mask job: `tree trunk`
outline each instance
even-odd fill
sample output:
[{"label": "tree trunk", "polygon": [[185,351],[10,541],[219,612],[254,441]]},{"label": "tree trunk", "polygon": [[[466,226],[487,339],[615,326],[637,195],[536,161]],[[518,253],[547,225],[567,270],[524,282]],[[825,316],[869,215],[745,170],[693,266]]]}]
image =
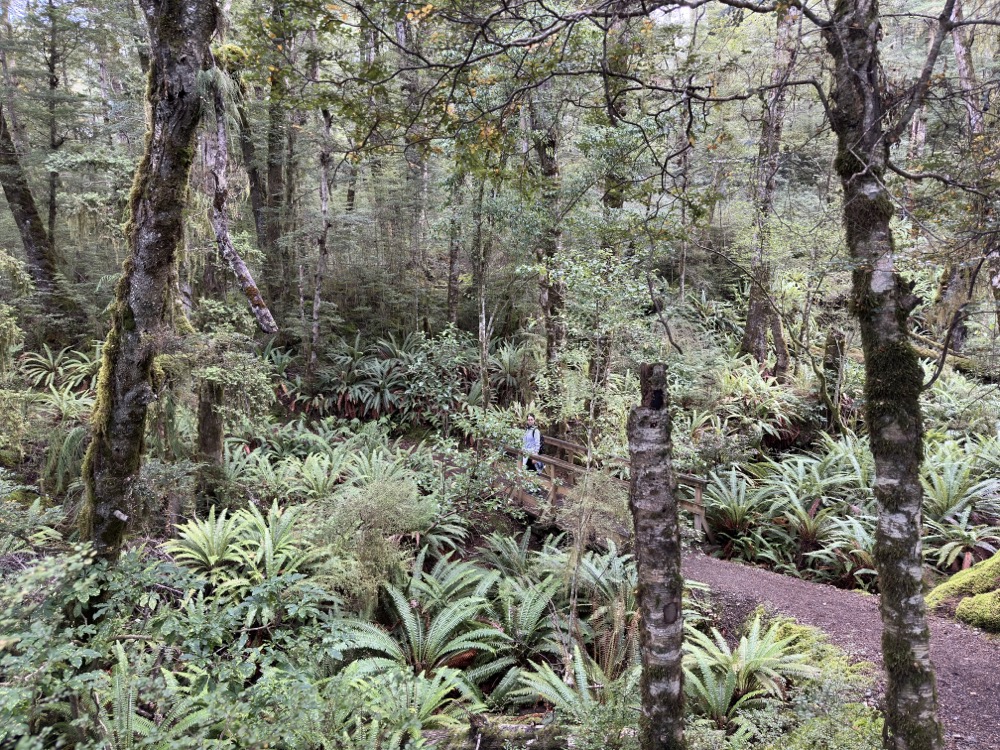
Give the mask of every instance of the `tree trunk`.
[{"label": "tree trunk", "polygon": [[[627,113],[626,93],[631,87],[626,78],[632,73],[631,68],[634,41],[631,20],[625,13],[619,16],[614,11],[627,10],[627,3],[622,0],[615,0],[610,6],[613,16],[602,38],[603,49],[601,62],[603,91],[605,100],[604,105],[609,125],[613,128],[621,128]],[[606,221],[615,212],[623,208],[628,178],[620,163],[613,163],[604,175],[604,191],[602,197]],[[610,237],[605,239],[604,246],[610,246]]]},{"label": "tree trunk", "polygon": [[[210,500],[214,499],[220,479],[224,455],[224,421],[221,409],[224,403],[225,389],[224,384],[206,379],[201,382],[199,390],[197,432],[198,449],[197,460],[203,465],[198,471],[198,494]],[[176,527],[176,519],[168,518],[168,526]]]},{"label": "tree trunk", "polygon": [[[918,301],[895,269],[893,240],[890,225],[894,207],[884,179],[890,143],[905,126],[923,97],[919,83],[896,126],[886,122],[884,80],[877,44],[882,35],[877,0],[840,0],[823,34],[834,61],[834,84],[830,97],[831,125],[839,141],[835,167],[842,184],[846,242],[854,263],[852,302],[860,326],[865,362],[866,419],[876,468],[875,494],[879,511],[875,553],[881,591],[880,610],[883,623],[882,649],[887,678],[885,740],[886,750],[940,750],[944,745],[941,726],[938,721],[935,679],[929,653],[929,635],[922,589],[921,518],[922,488],[919,475],[923,449],[922,417],[919,400],[924,373],[908,338],[908,316]],[[932,70],[935,51],[940,47],[939,38],[928,63]]]},{"label": "tree trunk", "polygon": [[246,297],[261,330],[269,334],[277,333],[278,327],[253,278],[246,264],[238,253],[230,238],[228,227],[228,134],[226,124],[226,113],[222,90],[216,80],[213,93],[216,130],[216,140],[211,168],[214,186],[211,222],[216,238],[219,254],[229,265]]},{"label": "tree trunk", "polygon": [[492,332],[491,327],[491,320],[487,317],[486,304],[488,264],[487,240],[484,235],[484,226],[483,207],[486,178],[481,176],[473,212],[473,230],[472,249],[475,254],[474,268],[476,279],[478,310],[478,334],[480,374],[480,381],[482,396],[482,408],[486,410],[490,406],[491,394],[489,372],[489,345]]},{"label": "tree trunk", "polygon": [[[952,329],[948,347],[957,352],[961,351],[968,336],[966,304],[972,300],[974,290],[970,288],[975,261],[970,253],[970,258],[949,261],[942,274],[938,294],[931,317],[943,340]],[[966,110],[970,141],[973,153],[982,152],[985,127],[983,113],[977,100],[978,78],[974,67],[970,42],[963,27],[951,29],[951,37],[962,97]],[[972,213],[977,234],[982,232],[989,208],[986,201],[977,196],[973,200],[974,209]],[[960,0],[956,0],[952,16],[953,21],[960,21],[964,18]],[[994,296],[1000,306],[1000,296],[994,286]],[[981,248],[980,242],[971,242],[972,248]]]},{"label": "tree trunk", "polygon": [[130,490],[141,464],[147,406],[154,397],[150,381],[153,360],[166,333],[173,297],[170,281],[176,248],[183,232],[183,200],[194,152],[194,141],[201,114],[202,97],[198,80],[209,59],[209,41],[216,26],[217,10],[213,0],[140,0],[150,35],[150,66],[147,98],[151,119],[144,155],[137,171],[130,201],[130,220],[125,230],[130,250],[116,291],[111,328],[104,346],[93,420],[93,436],[84,462],[83,475],[86,493],[79,521],[83,538],[90,540],[99,556],[114,559],[118,555],[133,506]]},{"label": "tree trunk", "polygon": [[[282,227],[283,202],[285,195],[285,167],[287,114],[285,107],[285,91],[284,70],[276,59],[270,74],[270,86],[268,110],[267,149],[267,172],[264,251],[266,267],[265,274],[269,297],[279,313],[283,310],[292,269],[284,266],[280,246]],[[275,0],[271,13],[271,22],[280,30],[284,23],[284,9],[282,0]],[[279,34],[274,41],[275,45],[283,46],[286,40]]]},{"label": "tree trunk", "polygon": [[325,108],[321,112],[323,123],[323,138],[319,157],[320,167],[320,183],[319,188],[321,225],[317,238],[318,257],[314,280],[314,290],[312,310],[312,321],[309,370],[312,375],[317,365],[320,334],[321,293],[327,270],[329,232],[331,225],[329,214],[331,167],[331,133],[333,117],[330,111]]},{"label": "tree trunk", "polygon": [[454,176],[451,191],[451,200],[449,222],[449,264],[447,294],[447,305],[448,323],[457,326],[458,318],[460,291],[460,270],[459,263],[462,249],[461,214],[465,176],[464,172],[458,170]]},{"label": "tree trunk", "polygon": [[[58,48],[58,36],[55,6],[53,0],[48,0],[47,13],[49,25],[49,37],[45,60],[49,88],[47,106],[50,156],[54,154],[62,144],[58,136],[56,109],[56,93],[59,83],[58,66],[60,59]],[[56,246],[57,197],[59,177],[59,172],[51,169],[48,172],[48,237],[54,253]]]},{"label": "tree trunk", "polygon": [[831,329],[826,337],[822,367],[823,379],[823,391],[821,395],[826,403],[828,422],[828,426],[832,429],[839,429],[841,424],[840,413],[841,394],[846,344],[845,334],[837,329]]},{"label": "tree trunk", "polygon": [[267,247],[266,210],[267,201],[263,181],[260,172],[250,119],[247,109],[247,95],[246,88],[238,71],[227,65],[226,69],[236,87],[236,109],[240,148],[244,166],[248,179],[248,190],[258,248],[262,251]]},{"label": "tree trunk", "polygon": [[748,309],[739,351],[741,355],[750,355],[759,363],[766,363],[768,347],[767,337],[771,318],[773,313],[771,306],[770,293],[771,266],[761,260],[756,260],[751,269],[752,278],[749,292]]},{"label": "tree trunk", "polygon": [[83,319],[83,311],[68,290],[63,279],[58,275],[57,260],[50,236],[46,231],[15,147],[2,104],[0,102],[0,183],[19,232],[27,261],[28,271],[43,301],[44,308],[51,314],[67,314],[74,320]]},{"label": "tree trunk", "polygon": [[561,236],[561,222],[559,214],[559,167],[557,157],[558,127],[558,114],[545,111],[545,104],[537,102],[537,96],[548,92],[548,87],[541,87],[529,101],[529,111],[533,145],[538,159],[545,218],[545,224],[536,252],[538,263],[542,269],[539,279],[539,301],[546,333],[546,365],[552,364],[565,346],[567,334],[567,325],[563,315],[565,303],[565,284],[555,272]]},{"label": "tree trunk", "polygon": [[756,361],[763,364],[767,359],[767,332],[771,328],[777,361],[774,375],[782,380],[788,366],[788,351],[781,329],[781,321],[771,296],[772,270],[767,260],[770,249],[771,227],[776,177],[779,166],[779,150],[783,129],[786,106],[787,83],[794,67],[799,44],[799,35],[794,33],[801,20],[799,12],[791,8],[778,16],[775,46],[776,65],[772,71],[769,90],[763,113],[757,163],[757,174],[754,199],[755,207],[754,255],[751,265],[752,280],[744,335],[740,347],[740,353],[752,355]]},{"label": "tree trunk", "polygon": [[627,427],[631,464],[630,507],[633,516],[638,577],[638,603],[640,611],[640,643],[643,669],[642,682],[642,714],[640,720],[640,747],[644,750],[681,750],[684,746],[683,730],[684,720],[682,653],[683,629],[680,527],[671,460],[670,417],[667,401],[665,365],[643,365],[640,372],[642,403],[631,411]]},{"label": "tree trunk", "polygon": [[[956,27],[951,30],[951,36],[962,97],[967,113],[967,120],[969,127],[970,140],[974,140],[977,136],[981,136],[985,133],[984,114],[977,99],[979,84],[973,61],[971,47],[971,39],[967,38],[966,27]],[[961,0],[956,0],[952,17],[955,22],[963,20],[963,13]]]}]

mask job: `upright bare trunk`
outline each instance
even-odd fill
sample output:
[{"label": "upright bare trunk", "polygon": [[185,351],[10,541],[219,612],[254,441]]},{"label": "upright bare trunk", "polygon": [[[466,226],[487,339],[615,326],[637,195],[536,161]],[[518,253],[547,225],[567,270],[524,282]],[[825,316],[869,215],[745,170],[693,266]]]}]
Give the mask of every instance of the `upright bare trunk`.
[{"label": "upright bare trunk", "polygon": [[[267,114],[266,206],[265,217],[265,243],[264,247],[268,296],[279,312],[284,308],[293,269],[286,266],[280,246],[282,230],[282,218],[286,191],[285,180],[285,168],[287,124],[285,72],[281,63],[282,49],[287,41],[280,32],[272,32],[278,35],[272,40],[275,47],[275,63],[271,66],[269,99]],[[270,16],[272,27],[281,31],[285,22],[284,0],[274,0]]]},{"label": "upright bare trunk", "polygon": [[487,316],[486,303],[488,264],[487,241],[484,231],[483,202],[484,202],[486,178],[481,176],[473,212],[473,228],[472,249],[475,254],[474,267],[476,279],[478,315],[478,332],[480,375],[480,381],[482,396],[482,406],[485,410],[490,405],[491,394],[489,372],[489,346],[491,335],[491,321]]},{"label": "upright bare trunk", "polygon": [[241,287],[261,330],[272,335],[278,331],[277,325],[254,280],[248,267],[234,246],[229,235],[228,196],[228,132],[226,124],[226,110],[221,89],[217,81],[213,93],[213,100],[215,115],[216,139],[211,168],[214,186],[212,210],[210,219],[215,235],[220,256],[226,261]]},{"label": "upright bare trunk", "polygon": [[28,271],[42,299],[46,311],[53,314],[69,315],[71,320],[78,321],[83,318],[83,311],[68,289],[64,280],[59,274],[57,260],[51,236],[46,230],[29,185],[12,137],[2,103],[0,103],[0,184],[20,235],[27,262]]},{"label": "upright bare trunk", "polygon": [[[626,12],[628,4],[623,0],[615,0],[608,6],[612,14],[606,33],[602,37],[603,48],[601,57],[604,104],[609,125],[613,128],[622,128],[627,112],[626,92],[631,88],[626,79],[631,73],[631,64],[635,41],[632,27],[633,23]],[[614,162],[604,176],[604,189],[602,203],[608,216],[623,207],[628,179],[622,164]]]},{"label": "upright bare trunk", "polygon": [[841,416],[840,409],[843,380],[844,360],[846,352],[846,338],[843,332],[832,327],[828,332],[825,342],[822,369],[823,379],[821,396],[826,403],[829,429],[841,429]]},{"label": "upright bare trunk", "polygon": [[630,412],[627,428],[631,463],[630,505],[635,529],[635,545],[638,574],[638,603],[640,611],[640,640],[642,664],[642,713],[640,721],[640,745],[643,750],[681,750],[684,746],[683,730],[684,720],[682,650],[683,639],[681,549],[670,434],[671,417],[667,402],[666,369],[663,364],[643,365],[640,372],[642,402]]},{"label": "upright bare trunk", "polygon": [[460,268],[459,264],[462,247],[461,213],[465,175],[458,167],[456,173],[452,179],[449,222],[449,264],[447,288],[447,308],[448,322],[453,325],[457,325],[458,319],[460,288]]},{"label": "upright bare trunk", "polygon": [[[984,122],[984,113],[978,100],[979,92],[979,82],[973,62],[971,46],[971,40],[968,36],[967,27],[956,27],[951,29],[951,36],[962,97],[967,113],[967,120],[969,127],[970,138],[974,140],[978,136],[982,136],[985,131]],[[955,22],[964,20],[961,0],[956,0],[952,17]]]},{"label": "upright bare trunk", "polygon": [[[942,274],[935,306],[930,317],[931,323],[935,324],[943,340],[950,328],[949,348],[961,351],[968,336],[966,304],[971,301],[974,290],[970,288],[973,277],[974,256],[981,253],[976,252],[966,257],[949,261]],[[962,99],[966,109],[969,137],[972,153],[981,153],[985,145],[983,137],[985,130],[984,115],[978,100],[978,79],[972,58],[971,41],[966,35],[966,27],[951,28],[951,36]],[[972,217],[976,234],[981,233],[989,209],[988,202],[975,196]],[[952,16],[953,21],[960,21],[964,18],[960,0],[956,0]],[[992,288],[998,309],[1000,309],[1000,287],[994,284]],[[990,258],[994,274],[1000,269],[996,258]],[[978,242],[971,242],[972,247],[981,251],[982,245]]]},{"label": "upright bare trunk", "polygon": [[15,147],[4,109],[0,103],[0,179],[5,197],[19,231],[27,260],[28,269],[38,291],[48,294],[52,293],[58,288],[56,259],[50,240],[39,212]]},{"label": "upright bare trunk", "polygon": [[248,180],[248,190],[258,248],[263,251],[266,247],[267,239],[266,218],[265,214],[267,201],[264,183],[260,171],[250,118],[247,108],[247,93],[239,71],[232,65],[227,64],[226,70],[236,87],[236,110],[240,150]]},{"label": "upright bare trunk", "polygon": [[[854,263],[852,303],[860,328],[865,359],[866,420],[876,467],[875,494],[879,512],[875,552],[881,592],[880,609],[883,625],[882,649],[886,675],[886,746],[887,750],[940,750],[944,745],[937,710],[935,679],[929,652],[929,633],[922,591],[921,517],[922,489],[919,470],[924,446],[920,397],[924,373],[909,341],[908,317],[918,300],[895,270],[893,237],[889,224],[895,210],[884,180],[890,144],[907,125],[925,89],[925,78],[914,88],[913,100],[901,107],[902,121],[889,123],[878,44],[882,34],[877,0],[839,0],[823,34],[834,63],[834,85],[830,96],[831,124],[839,143],[835,167],[842,184],[846,242]],[[941,42],[939,37],[928,61],[928,77]]]},{"label": "upright bare trunk", "polygon": [[327,270],[329,232],[331,225],[329,213],[331,168],[331,134],[333,114],[325,107],[321,112],[323,124],[323,139],[319,156],[320,168],[320,183],[319,187],[321,224],[317,237],[318,258],[315,272],[312,311],[312,323],[310,349],[310,373],[314,372],[317,364],[320,333],[321,293]]},{"label": "upright bare trunk", "polygon": [[[205,505],[209,505],[214,498],[222,478],[222,468],[224,456],[224,421],[222,410],[225,398],[225,384],[206,379],[200,383],[198,395],[197,436],[197,459],[201,466],[198,473],[198,494],[206,499]],[[168,515],[168,531],[176,527],[177,519]]]},{"label": "upright bare trunk", "polygon": [[754,191],[755,216],[754,235],[754,254],[751,264],[751,282],[746,323],[740,347],[741,354],[749,354],[760,363],[767,362],[767,335],[770,329],[773,333],[772,339],[776,354],[775,375],[782,380],[788,367],[788,353],[781,327],[781,321],[771,297],[772,268],[767,257],[770,250],[771,228],[776,178],[779,166],[779,153],[786,107],[787,84],[796,60],[799,43],[797,31],[801,20],[799,12],[790,8],[777,19],[777,34],[774,51],[777,63],[772,72],[763,114],[758,152],[756,184]]},{"label": "upright bare trunk", "polygon": [[[47,118],[48,122],[50,155],[54,155],[63,143],[58,135],[56,111],[56,94],[60,80],[58,72],[58,66],[61,59],[58,47],[58,29],[57,16],[53,0],[48,0],[47,11],[49,26],[49,36],[45,59],[48,82]],[[57,212],[57,199],[59,172],[50,168],[48,172],[48,236],[54,252],[56,245],[55,235]]]},{"label": "upright bare trunk", "polygon": [[555,269],[561,236],[561,222],[559,214],[559,166],[557,156],[558,134],[558,117],[555,106],[550,102],[539,101],[538,97],[547,94],[550,88],[545,86],[536,91],[529,103],[529,111],[533,146],[538,159],[545,225],[535,254],[541,271],[539,278],[539,301],[546,333],[546,364],[553,363],[565,345],[567,334],[567,325],[563,315],[566,290]]},{"label": "upright bare trunk", "polygon": [[92,542],[98,555],[112,559],[118,556],[130,514],[135,512],[130,490],[141,465],[147,405],[155,398],[150,382],[152,363],[168,328],[173,297],[170,281],[177,245],[182,236],[183,200],[194,152],[194,141],[201,114],[201,93],[198,79],[209,58],[209,41],[217,23],[217,10],[213,0],[140,0],[150,37],[150,65],[147,98],[151,118],[144,155],[137,170],[130,201],[130,219],[125,231],[130,249],[116,292],[111,328],[104,346],[93,420],[93,435],[82,470],[86,493],[80,517],[81,535]]}]

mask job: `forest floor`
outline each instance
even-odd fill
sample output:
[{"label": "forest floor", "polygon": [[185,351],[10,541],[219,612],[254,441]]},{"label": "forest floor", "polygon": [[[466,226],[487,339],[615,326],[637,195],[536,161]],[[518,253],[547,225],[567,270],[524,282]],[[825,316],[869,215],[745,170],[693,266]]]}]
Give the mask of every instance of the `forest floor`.
[{"label": "forest floor", "polygon": [[[724,608],[723,624],[742,622],[758,605],[824,631],[832,642],[856,659],[871,662],[881,667],[881,623],[878,608],[878,597],[805,581],[761,569],[721,560],[698,553],[689,553],[683,559],[683,574],[687,579],[707,584]],[[940,617],[930,617],[931,655],[936,671],[941,717],[949,750],[998,750],[1000,742],[1000,644],[976,630]],[[880,680],[873,697],[880,698],[885,684]]]}]

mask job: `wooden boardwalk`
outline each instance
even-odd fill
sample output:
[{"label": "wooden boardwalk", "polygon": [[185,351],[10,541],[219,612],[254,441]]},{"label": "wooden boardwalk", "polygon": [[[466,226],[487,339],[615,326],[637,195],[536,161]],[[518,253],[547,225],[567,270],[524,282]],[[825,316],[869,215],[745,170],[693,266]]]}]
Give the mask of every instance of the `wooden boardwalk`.
[{"label": "wooden boardwalk", "polygon": [[[538,478],[544,494],[540,497],[521,487],[512,485],[510,489],[512,499],[519,503],[525,510],[534,515],[540,515],[543,499],[549,508],[557,508],[562,504],[566,495],[571,492],[579,477],[593,471],[606,472],[627,491],[630,482],[614,474],[615,468],[629,468],[630,462],[626,459],[615,456],[599,461],[592,461],[590,468],[586,466],[587,450],[585,446],[548,436],[543,436],[543,445],[558,449],[563,456],[533,454],[522,450],[504,446],[507,454],[521,459],[526,458],[542,464],[543,469]],[[692,489],[692,497],[681,496],[678,501],[679,508],[693,514],[695,530],[704,534],[712,542],[712,533],[706,524],[703,493],[708,481],[690,474],[675,474],[677,486]]]}]

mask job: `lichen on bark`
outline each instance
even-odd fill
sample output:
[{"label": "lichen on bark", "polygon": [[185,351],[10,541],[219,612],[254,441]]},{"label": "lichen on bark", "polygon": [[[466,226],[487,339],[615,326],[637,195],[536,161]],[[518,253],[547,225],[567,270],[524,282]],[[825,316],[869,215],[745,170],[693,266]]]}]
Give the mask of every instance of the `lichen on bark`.
[{"label": "lichen on bark", "polygon": [[630,507],[633,516],[638,577],[638,601],[640,612],[640,645],[643,668],[642,685],[642,713],[640,719],[640,743],[643,750],[681,750],[684,746],[683,727],[684,709],[682,656],[683,622],[681,607],[683,587],[680,538],[674,476],[671,463],[670,416],[667,400],[665,365],[643,365],[641,372],[642,403],[631,411],[627,427],[631,464]]},{"label": "lichen on bark", "polygon": [[940,750],[945,744],[938,719],[935,679],[929,653],[929,632],[922,593],[921,510],[923,492],[920,479],[924,429],[919,400],[924,374],[909,340],[908,317],[916,302],[912,289],[895,271],[891,220],[894,207],[884,183],[890,144],[912,114],[920,94],[920,84],[913,91],[914,100],[900,109],[904,114],[895,124],[889,121],[879,51],[880,15],[877,0],[838,0],[823,34],[834,63],[834,83],[830,98],[830,122],[839,142],[835,166],[842,184],[845,239],[854,264],[852,310],[859,323],[865,360],[865,416],[876,467],[875,495],[878,506],[875,558],[879,576],[884,662],[886,673],[885,750]]}]

